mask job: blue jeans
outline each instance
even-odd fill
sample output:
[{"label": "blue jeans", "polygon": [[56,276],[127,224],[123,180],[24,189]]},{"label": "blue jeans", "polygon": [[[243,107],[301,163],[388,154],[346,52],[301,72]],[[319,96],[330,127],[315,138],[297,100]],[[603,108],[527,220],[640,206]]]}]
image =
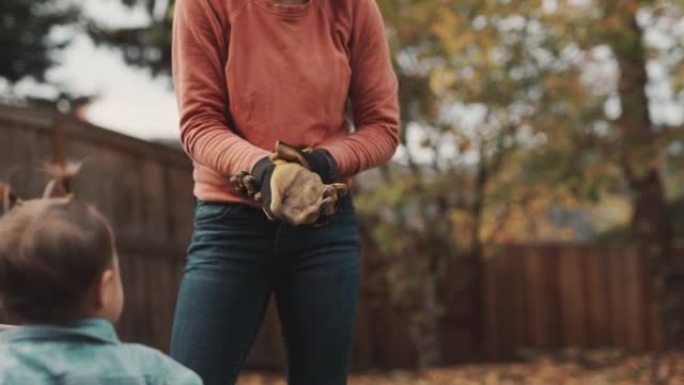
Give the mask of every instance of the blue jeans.
[{"label": "blue jeans", "polygon": [[322,228],[294,227],[278,222],[270,222],[259,209],[240,204],[197,202],[194,220],[194,230],[178,300],[172,334],[171,356],[200,375],[206,385],[221,385],[234,384],[241,366],[261,324],[268,299],[274,292],[283,332],[288,361],[288,382],[292,385],[331,385],[346,384],[357,301],[360,264],[360,245],[358,224],[351,199],[347,197],[341,201],[338,210],[327,226]]}]

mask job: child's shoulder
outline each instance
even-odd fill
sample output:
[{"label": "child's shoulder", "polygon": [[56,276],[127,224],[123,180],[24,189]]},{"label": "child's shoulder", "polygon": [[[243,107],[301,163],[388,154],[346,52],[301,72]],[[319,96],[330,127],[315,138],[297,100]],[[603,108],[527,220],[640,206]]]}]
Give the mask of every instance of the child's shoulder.
[{"label": "child's shoulder", "polygon": [[168,384],[191,385],[201,385],[202,381],[199,376],[170,357],[158,350],[144,345],[133,343],[122,343],[119,346],[131,360],[135,360],[142,366],[151,372],[168,379]]},{"label": "child's shoulder", "polygon": [[[18,362],[16,357],[12,353],[10,349],[10,345],[0,339],[0,379],[4,377],[4,373],[6,373],[12,368],[16,367]],[[0,384],[2,384],[2,381],[0,381]]]},{"label": "child's shoulder", "polygon": [[44,373],[24,369],[27,367],[38,362],[35,358],[32,351],[22,351],[18,352],[13,345],[6,341],[0,340],[0,385],[10,385],[36,383],[47,383]]}]

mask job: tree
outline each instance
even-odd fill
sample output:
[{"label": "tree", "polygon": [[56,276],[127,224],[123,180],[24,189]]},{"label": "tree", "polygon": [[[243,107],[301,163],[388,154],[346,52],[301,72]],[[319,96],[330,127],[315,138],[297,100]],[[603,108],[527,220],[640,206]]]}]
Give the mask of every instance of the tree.
[{"label": "tree", "polygon": [[[684,127],[654,120],[653,106],[658,104],[655,96],[647,94],[649,86],[656,81],[664,82],[676,94],[683,90],[681,79],[684,68],[684,44],[675,39],[664,49],[649,44],[646,38],[647,32],[660,29],[664,33],[675,33],[674,25],[684,16],[683,2],[662,0],[622,0],[618,1],[596,0],[584,6],[561,5],[563,21],[556,20],[556,28],[565,30],[565,39],[579,46],[589,56],[598,49],[608,52],[608,61],[615,64],[617,74],[614,82],[608,81],[608,87],[603,93],[607,100],[617,101],[617,111],[596,121],[604,125],[606,133],[600,137],[602,158],[620,169],[625,190],[632,204],[632,215],[629,225],[628,240],[635,242],[640,251],[646,258],[653,282],[653,288],[663,307],[662,312],[665,328],[665,343],[671,348],[684,346],[684,303],[681,288],[683,278],[676,268],[674,258],[673,219],[670,214],[664,178],[673,174],[666,169],[678,157],[669,155],[669,148],[684,143]],[[668,69],[664,79],[655,79],[647,73],[649,63],[659,63]]]},{"label": "tree", "polygon": [[[0,4],[0,14],[3,18],[0,22],[0,67],[0,78],[4,78],[9,86],[7,97],[14,100],[13,86],[24,79],[30,78],[39,83],[44,84],[48,83],[45,75],[49,69],[57,65],[54,55],[68,46],[74,34],[66,31],[67,26],[78,26],[80,11],[74,6],[64,5],[62,1],[54,0],[3,0]],[[30,95],[23,98],[30,104],[74,111],[81,105],[87,104],[92,97],[74,94],[61,90],[57,87],[56,97],[35,97]],[[50,34],[57,28],[61,28],[61,37]]]},{"label": "tree", "polygon": [[[415,96],[401,104],[419,115],[408,118],[422,134],[424,147],[417,150],[404,140],[404,152],[411,175],[386,179],[386,186],[371,193],[367,209],[377,233],[375,240],[390,247],[386,252],[394,256],[385,271],[404,307],[413,307],[422,340],[416,342],[426,358],[420,362],[429,365],[440,353],[438,324],[450,299],[444,296],[445,277],[455,253],[468,256],[476,288],[483,246],[489,243],[487,228],[506,228],[506,210],[520,201],[538,200],[541,185],[547,185],[544,193],[586,202],[599,202],[606,192],[620,193],[632,202],[633,211],[629,237],[648,258],[655,286],[665,305],[667,340],[673,344],[682,325],[680,280],[675,273],[672,256],[672,223],[662,180],[668,148],[684,140],[681,128],[653,123],[649,105],[653,99],[646,94],[648,55],[655,55],[644,43],[645,28],[676,22],[682,11],[674,2],[598,1],[583,6],[566,2],[509,2],[501,1],[417,2],[383,1],[394,37],[400,76],[420,74],[429,82],[433,96],[423,110],[415,108]],[[673,86],[681,90],[682,54],[681,46],[663,54],[672,66]],[[412,159],[418,152],[430,152],[432,160],[420,168]],[[598,64],[614,64],[617,70],[595,75]],[[483,112],[475,124],[466,124],[475,109]],[[652,14],[651,22],[638,22],[640,16]],[[387,208],[394,208],[395,215],[386,216]],[[609,108],[618,100],[619,109]],[[606,59],[595,59],[602,51]],[[464,232],[471,236],[464,238],[457,235]],[[471,330],[478,333],[476,321]]]},{"label": "tree", "polygon": [[126,63],[135,66],[150,69],[153,75],[162,75],[171,76],[171,30],[175,0],[121,0],[122,4],[128,7],[142,7],[150,17],[149,24],[135,27],[120,27],[111,26],[103,27],[92,21],[89,25],[88,32],[94,42],[119,48]]},{"label": "tree", "polygon": [[[435,1],[388,1],[382,2],[394,41],[399,79],[410,78],[409,89],[401,92],[408,132],[420,132],[421,147],[403,138],[402,147],[407,168],[398,175],[386,177],[384,185],[365,195],[359,206],[375,229],[376,249],[391,255],[384,270],[391,297],[408,313],[421,366],[430,366],[443,361],[441,326],[445,322],[466,324],[471,337],[469,353],[478,352],[482,341],[481,274],[484,247],[495,239],[514,206],[523,204],[538,193],[543,182],[535,174],[531,177],[524,172],[524,155],[544,144],[547,137],[565,131],[576,132],[572,122],[598,114],[597,102],[585,88],[577,86],[579,74],[557,46],[559,40],[546,25],[540,3],[461,1],[456,3]],[[430,95],[417,100],[416,95],[424,96],[425,83]],[[564,133],[566,146],[575,146]]]},{"label": "tree", "polygon": [[40,82],[45,82],[45,72],[56,64],[53,53],[58,50],[65,48],[69,43],[69,39],[57,39],[50,36],[50,32],[56,27],[73,23],[77,20],[78,12],[76,8],[62,6],[60,1],[54,0],[3,0],[0,4],[0,14],[3,18],[0,27],[0,77],[5,78],[11,85],[27,77],[31,77]]},{"label": "tree", "polygon": [[605,33],[606,40],[615,54],[621,73],[618,85],[618,91],[621,99],[622,113],[615,123],[622,133],[620,153],[624,175],[633,196],[634,209],[630,227],[642,253],[646,258],[652,274],[655,289],[661,299],[665,321],[666,341],[673,346],[684,347],[684,334],[682,330],[684,319],[682,296],[679,285],[671,287],[674,271],[673,226],[669,211],[662,178],[662,159],[664,151],[652,121],[646,89],[648,83],[646,49],[644,45],[644,32],[637,19],[637,14],[644,2],[624,0],[604,3],[606,19],[612,21]]}]

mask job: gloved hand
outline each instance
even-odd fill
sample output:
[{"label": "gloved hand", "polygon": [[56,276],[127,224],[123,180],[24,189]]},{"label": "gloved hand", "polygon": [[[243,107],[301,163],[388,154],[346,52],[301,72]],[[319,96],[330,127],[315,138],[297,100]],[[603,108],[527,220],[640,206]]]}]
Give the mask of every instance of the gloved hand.
[{"label": "gloved hand", "polygon": [[235,175],[230,178],[230,182],[233,186],[236,192],[240,193],[241,195],[253,198],[259,193],[259,187],[258,183],[254,177],[246,171],[243,171]]},{"label": "gloved hand", "polygon": [[255,166],[251,175],[245,172],[240,173],[230,179],[238,192],[254,197],[262,206],[267,216],[272,219],[281,220],[296,226],[301,225],[314,225],[322,223],[322,220],[334,214],[337,200],[347,194],[347,187],[343,184],[337,184],[327,185],[322,182],[320,176],[308,170],[298,163],[288,163],[274,155],[272,158],[266,157],[260,160]]},{"label": "gloved hand", "polygon": [[324,183],[328,184],[333,183],[339,178],[339,174],[336,162],[327,150],[321,149],[313,149],[307,148],[301,150],[282,141],[276,142],[276,150],[273,159],[286,161],[299,164],[304,167],[319,175]]}]

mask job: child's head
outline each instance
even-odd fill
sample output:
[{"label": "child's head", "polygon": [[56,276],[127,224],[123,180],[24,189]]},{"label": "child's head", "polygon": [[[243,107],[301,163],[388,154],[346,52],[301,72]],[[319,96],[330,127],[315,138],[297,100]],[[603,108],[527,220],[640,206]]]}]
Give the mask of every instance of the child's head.
[{"label": "child's head", "polygon": [[102,317],[114,322],[119,318],[123,304],[123,293],[112,232],[104,217],[92,206],[74,199],[44,199],[25,202],[9,211],[0,221],[0,307],[11,318],[19,322],[38,323],[60,323],[88,317]]}]

